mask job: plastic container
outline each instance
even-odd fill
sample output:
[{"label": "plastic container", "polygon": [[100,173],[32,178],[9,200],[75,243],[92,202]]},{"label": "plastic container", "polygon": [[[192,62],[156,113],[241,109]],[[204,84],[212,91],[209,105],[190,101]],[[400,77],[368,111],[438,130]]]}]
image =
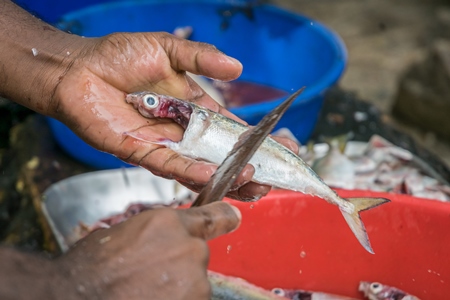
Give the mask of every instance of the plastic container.
[{"label": "plastic container", "polygon": [[97,169],[113,169],[123,167],[134,167],[131,165],[126,163],[114,156],[108,153],[99,151],[86,143],[62,123],[55,119],[47,117],[47,120],[54,137],[59,146],[67,153],[74,158]]},{"label": "plastic container", "polygon": [[[339,37],[321,24],[306,17],[269,5],[260,5],[249,8],[246,1],[203,0],[193,1],[163,1],[131,1],[110,3],[93,6],[64,15],[58,26],[74,33],[90,37],[100,36],[119,31],[135,32],[140,31],[164,31],[171,32],[179,26],[193,26],[192,40],[210,43],[229,55],[237,58],[244,64],[244,70],[239,80],[270,86],[290,93],[305,85],[307,89],[291,106],[276,128],[288,127],[300,142],[306,142],[314,127],[322,105],[324,92],[337,81],[343,72],[346,62],[346,50]],[[282,101],[285,97],[272,101],[229,109],[234,113],[252,125],[256,124],[259,120]],[[62,146],[73,155],[83,161],[91,154],[79,150],[79,143]],[[94,167],[113,168],[118,166],[95,159]],[[51,123],[52,128],[63,124]],[[58,140],[64,143],[65,137]]]},{"label": "plastic container", "polygon": [[268,289],[279,287],[312,290],[350,296],[363,299],[357,288],[360,281],[375,281],[397,287],[422,299],[447,299],[450,285],[450,235],[448,231],[450,227],[450,204],[431,200],[418,199],[410,196],[362,191],[352,191],[340,190],[339,194],[344,197],[388,197],[392,202],[362,213],[362,217],[375,253],[374,255],[366,252],[358,242],[346,224],[339,210],[321,199],[293,192],[273,191],[266,197],[255,203],[231,202],[240,208],[243,216],[240,228],[234,232],[209,242],[211,252],[210,269],[229,275],[241,277]]},{"label": "plastic container", "polygon": [[[15,0],[14,2],[36,16],[49,23],[54,24],[60,19],[62,15],[85,7],[91,5],[109,2],[113,2],[114,0],[83,0],[71,1],[49,0]],[[118,2],[123,0],[116,0]]]},{"label": "plastic container", "polygon": [[61,250],[66,251],[74,243],[80,239],[78,227],[81,222],[85,224],[92,224],[103,218],[125,211],[128,206],[136,202],[148,204],[169,204],[189,198],[192,192],[174,180],[170,180],[159,177],[144,169],[137,167],[90,172],[72,176],[51,185],[43,194],[43,199],[41,208]]},{"label": "plastic container", "polygon": [[[410,196],[364,191],[337,190],[342,197],[387,197],[391,202],[361,213],[375,254],[366,252],[349,229],[337,207],[320,199],[294,192],[275,190],[257,202],[250,203],[227,200],[239,208],[243,216],[241,225],[236,231],[210,241],[210,269],[227,275],[240,277],[268,289],[276,287],[312,290],[350,296],[363,299],[358,290],[359,281],[375,281],[397,287],[423,299],[448,299],[450,276],[450,258],[448,254],[450,247],[450,203],[415,198]],[[137,202],[150,203],[169,203],[174,199],[185,199],[190,194],[173,181],[160,178],[141,168],[129,168],[93,172],[71,177],[50,186],[43,195],[42,210],[63,252],[80,238],[76,229],[80,222],[91,224],[102,218],[125,211],[129,204]]]}]

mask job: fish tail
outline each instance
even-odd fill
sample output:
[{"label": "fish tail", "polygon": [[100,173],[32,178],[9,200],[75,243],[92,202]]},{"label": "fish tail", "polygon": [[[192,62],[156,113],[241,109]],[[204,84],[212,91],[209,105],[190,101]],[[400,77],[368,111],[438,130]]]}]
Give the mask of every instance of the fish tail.
[{"label": "fish tail", "polygon": [[383,204],[390,201],[390,200],[383,198],[348,198],[344,199],[354,205],[354,209],[352,213],[350,213],[343,208],[340,208],[341,212],[350,228],[358,240],[361,244],[369,253],[374,254],[373,250],[371,246],[365,227],[360,217],[360,212],[366,210],[370,209]]}]

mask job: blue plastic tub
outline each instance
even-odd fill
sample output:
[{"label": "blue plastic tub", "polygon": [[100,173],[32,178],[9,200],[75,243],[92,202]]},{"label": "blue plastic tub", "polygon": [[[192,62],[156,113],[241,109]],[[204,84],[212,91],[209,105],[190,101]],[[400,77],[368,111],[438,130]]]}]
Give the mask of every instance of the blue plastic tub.
[{"label": "blue plastic tub", "polygon": [[113,2],[110,0],[82,0],[72,1],[50,0],[15,0],[14,2],[36,16],[47,22],[54,24],[65,14],[85,7],[91,5],[109,2]]},{"label": "blue plastic tub", "polygon": [[[243,73],[239,80],[261,84],[280,89],[289,93],[303,86],[308,87],[294,103],[276,127],[288,127],[302,144],[307,141],[314,127],[322,105],[324,93],[339,79],[345,67],[347,57],[345,47],[340,38],[326,27],[311,19],[270,5],[261,5],[253,7],[250,14],[245,8],[248,1],[225,0],[169,1],[148,0],[146,1],[125,1],[96,5],[64,15],[60,23],[60,27],[88,37],[102,36],[113,32],[162,31],[172,32],[178,26],[192,26],[194,30],[190,39],[213,44],[223,52],[240,60],[244,66]],[[114,168],[124,164],[118,160],[103,153],[93,154],[94,150],[85,144],[75,136],[67,138],[72,133],[66,128],[62,129],[57,127],[64,126],[58,122],[50,122],[56,134],[62,134],[58,139],[61,145],[71,154],[83,161],[99,168]],[[285,98],[272,101],[229,109],[234,113],[254,126],[258,121]],[[230,17],[223,17],[224,10],[235,11]]]}]

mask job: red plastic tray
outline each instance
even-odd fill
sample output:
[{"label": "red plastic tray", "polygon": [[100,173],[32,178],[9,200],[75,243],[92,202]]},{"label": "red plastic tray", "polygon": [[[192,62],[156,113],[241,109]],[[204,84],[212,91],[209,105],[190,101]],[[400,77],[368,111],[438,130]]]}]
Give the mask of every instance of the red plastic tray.
[{"label": "red plastic tray", "polygon": [[257,202],[249,203],[227,200],[241,209],[243,220],[240,228],[234,232],[216,239],[210,242],[211,255],[210,266],[211,270],[242,278],[268,289],[276,287],[302,289],[320,291],[362,298],[358,290],[359,281],[376,281],[397,287],[423,299],[447,299],[450,286],[450,204],[431,200],[420,199],[405,195],[359,191],[338,190],[341,197],[388,197],[392,202],[362,213],[362,218],[368,232],[375,254],[373,255],[365,251],[353,235],[337,207],[327,203],[321,199],[293,192],[281,191],[273,191],[267,196]]}]

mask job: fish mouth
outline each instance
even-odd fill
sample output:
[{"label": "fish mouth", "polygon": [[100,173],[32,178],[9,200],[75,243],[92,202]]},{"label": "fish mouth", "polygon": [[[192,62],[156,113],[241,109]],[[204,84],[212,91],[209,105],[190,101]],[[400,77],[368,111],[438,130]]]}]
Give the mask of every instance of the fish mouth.
[{"label": "fish mouth", "polygon": [[136,102],[138,95],[137,95],[134,93],[129,93],[131,94],[127,94],[125,98],[125,101],[130,104],[131,103],[135,104],[134,103]]},{"label": "fish mouth", "polygon": [[127,94],[125,98],[126,103],[131,104],[132,104],[135,109],[139,109],[139,103],[138,99],[139,95],[133,94]]},{"label": "fish mouth", "polygon": [[133,95],[129,94],[127,94],[125,98],[125,101],[128,103],[132,103],[133,101],[133,97],[134,99]]}]

